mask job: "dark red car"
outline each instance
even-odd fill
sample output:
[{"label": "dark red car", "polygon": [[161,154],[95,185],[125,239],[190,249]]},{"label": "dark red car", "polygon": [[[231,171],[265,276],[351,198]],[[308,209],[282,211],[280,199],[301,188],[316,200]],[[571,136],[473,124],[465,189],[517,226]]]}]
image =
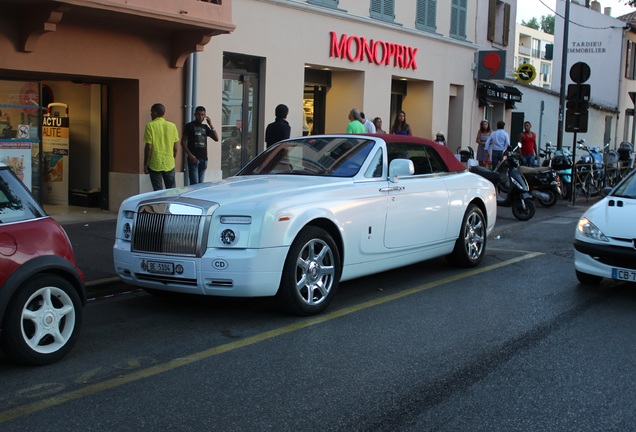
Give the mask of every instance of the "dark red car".
[{"label": "dark red car", "polygon": [[55,220],[48,216],[22,183],[7,166],[0,164],[0,343],[3,350],[14,362],[31,365],[42,365],[58,361],[71,350],[79,336],[86,299],[83,273],[78,269],[70,242],[64,230]]}]

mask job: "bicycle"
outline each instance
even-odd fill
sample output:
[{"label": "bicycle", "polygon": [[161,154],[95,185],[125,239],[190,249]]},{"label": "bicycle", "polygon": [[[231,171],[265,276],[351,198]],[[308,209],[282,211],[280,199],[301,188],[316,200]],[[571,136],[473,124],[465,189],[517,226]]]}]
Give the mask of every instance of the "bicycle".
[{"label": "bicycle", "polygon": [[598,148],[589,147],[585,145],[585,140],[581,138],[577,143],[576,149],[588,151],[588,155],[582,156],[580,160],[575,163],[574,176],[575,174],[575,201],[580,193],[586,197],[586,201],[591,197],[598,196],[603,187],[602,162],[602,157]]}]

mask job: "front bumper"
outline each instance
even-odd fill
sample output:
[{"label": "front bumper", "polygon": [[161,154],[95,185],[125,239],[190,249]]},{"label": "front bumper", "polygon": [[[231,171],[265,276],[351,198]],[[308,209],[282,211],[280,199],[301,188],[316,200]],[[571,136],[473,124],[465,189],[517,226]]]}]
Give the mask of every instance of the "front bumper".
[{"label": "front bumper", "polygon": [[[284,264],[288,251],[288,247],[282,247],[263,249],[229,249],[209,248],[201,258],[172,255],[130,252],[130,243],[117,239],[113,250],[115,269],[121,280],[129,284],[144,288],[191,294],[236,297],[257,297],[274,296],[278,291]],[[149,262],[169,263],[174,270],[171,274],[155,273],[148,271]]]},{"label": "front bumper", "polygon": [[612,269],[615,268],[621,269],[636,270],[636,249],[613,245],[604,245],[585,242],[576,238],[573,243],[575,248],[574,262],[576,270],[588,274],[596,275],[607,278],[612,278]]}]

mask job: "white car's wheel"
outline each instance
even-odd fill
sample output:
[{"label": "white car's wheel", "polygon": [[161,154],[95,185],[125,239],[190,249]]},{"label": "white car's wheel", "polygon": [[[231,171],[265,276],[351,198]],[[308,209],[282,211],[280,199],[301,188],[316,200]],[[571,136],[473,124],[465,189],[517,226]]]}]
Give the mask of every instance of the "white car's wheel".
[{"label": "white car's wheel", "polygon": [[34,276],[19,289],[9,304],[3,323],[2,338],[2,346],[8,356],[18,363],[33,365],[40,365],[47,364],[57,361],[67,354],[76,342],[79,335],[82,319],[82,304],[79,295],[68,281],[59,276],[47,274]]},{"label": "white car's wheel", "polygon": [[464,267],[473,267],[478,265],[483,258],[486,248],[487,226],[485,218],[480,208],[473,204],[468,206],[464,216],[460,232],[455,244],[454,251],[446,257],[451,264]]},{"label": "white car's wheel", "polygon": [[299,315],[313,315],[322,312],[332,300],[338,285],[341,272],[340,256],[337,246],[328,232],[320,228],[310,226],[302,229],[292,244],[285,262],[281,283],[277,296],[280,305],[288,312]]}]

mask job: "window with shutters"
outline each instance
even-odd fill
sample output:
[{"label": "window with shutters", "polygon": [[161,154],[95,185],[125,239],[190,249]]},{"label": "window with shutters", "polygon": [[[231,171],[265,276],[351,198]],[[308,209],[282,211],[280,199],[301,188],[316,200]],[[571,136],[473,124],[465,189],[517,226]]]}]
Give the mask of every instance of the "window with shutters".
[{"label": "window with shutters", "polygon": [[371,0],[370,7],[370,17],[376,19],[386,21],[393,22],[395,18],[395,9],[394,11],[395,0]]},{"label": "window with shutters", "polygon": [[636,43],[631,41],[627,41],[626,48],[626,55],[625,74],[625,78],[632,80],[636,79],[636,69],[635,65],[636,59]]},{"label": "window with shutters", "polygon": [[416,28],[420,30],[435,32],[437,28],[436,24],[437,4],[437,0],[417,0],[416,23]]},{"label": "window with shutters", "polygon": [[455,38],[462,39],[466,39],[466,31],[467,9],[467,0],[452,0],[451,9],[451,15],[450,36]]},{"label": "window with shutters", "polygon": [[511,19],[511,7],[509,3],[502,2],[501,0],[489,0],[488,19],[487,39],[492,42],[500,44],[504,46],[508,46],[511,27],[510,21]]},{"label": "window with shutters", "polygon": [[307,0],[307,3],[333,8],[337,8],[338,6],[339,0]]}]

